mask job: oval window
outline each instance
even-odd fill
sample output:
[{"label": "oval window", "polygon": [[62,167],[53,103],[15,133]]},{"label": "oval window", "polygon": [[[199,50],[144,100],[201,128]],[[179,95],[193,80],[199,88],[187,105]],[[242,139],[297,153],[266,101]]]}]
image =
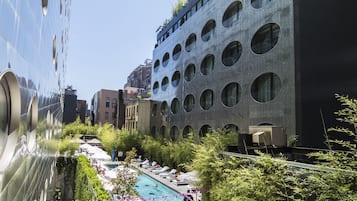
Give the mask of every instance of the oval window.
[{"label": "oval window", "polygon": [[194,96],[191,94],[189,95],[187,95],[184,101],[184,108],[186,112],[189,112],[193,110],[195,102]]},{"label": "oval window", "polygon": [[222,102],[225,106],[230,107],[234,106],[234,105],[238,104],[240,98],[241,90],[240,85],[237,83],[231,83],[227,85],[226,85],[222,92],[221,96]]},{"label": "oval window", "polygon": [[195,66],[194,64],[190,64],[186,67],[184,76],[186,81],[190,81],[194,78],[195,74]]},{"label": "oval window", "polygon": [[277,96],[280,91],[281,87],[281,81],[279,77],[274,73],[266,73],[262,75],[255,79],[251,88],[251,94],[254,99],[259,102],[264,103],[272,100]]},{"label": "oval window", "polygon": [[239,59],[241,55],[242,51],[242,47],[240,42],[236,41],[234,41],[227,45],[223,52],[222,57],[222,61],[225,66],[231,66],[235,64]]},{"label": "oval window", "polygon": [[214,20],[209,20],[205,25],[202,31],[201,36],[202,40],[205,41],[209,41],[212,36],[213,36],[215,31],[216,23]]},{"label": "oval window", "polygon": [[274,23],[270,23],[261,27],[255,34],[251,42],[251,47],[253,52],[257,54],[263,54],[267,52],[273,48],[277,43],[279,38],[280,29],[279,25],[278,25]]},{"label": "oval window", "polygon": [[195,48],[196,44],[196,33],[195,35],[194,33],[190,35],[186,41],[185,46],[186,51],[189,52],[193,50]]},{"label": "oval window", "polygon": [[239,1],[235,1],[227,8],[223,16],[222,23],[224,27],[230,27],[239,20],[239,14],[242,9],[242,3]]},{"label": "oval window", "polygon": [[154,64],[154,72],[157,72],[159,68],[160,64],[160,61],[158,60],[156,60]]},{"label": "oval window", "polygon": [[177,71],[173,74],[171,82],[172,86],[176,87],[176,85],[177,87],[180,81],[180,73],[181,72]]},{"label": "oval window", "polygon": [[167,91],[166,90],[168,87],[169,81],[168,77],[164,77],[161,84],[161,87],[163,91]]},{"label": "oval window", "polygon": [[202,109],[206,110],[210,109],[213,105],[214,98],[213,91],[209,89],[207,90],[205,90],[202,94],[200,98],[200,104],[202,108]]},{"label": "oval window", "polygon": [[211,73],[213,71],[214,67],[214,61],[215,63],[214,55],[210,54],[206,56],[203,60],[201,64],[201,72],[203,75],[207,75]]},{"label": "oval window", "polygon": [[180,106],[179,101],[177,98],[174,98],[171,104],[171,111],[173,114],[177,114],[179,110]]},{"label": "oval window", "polygon": [[173,52],[172,56],[173,54],[173,59],[176,60],[180,57],[181,51],[181,45],[179,44],[177,44],[174,49]]}]

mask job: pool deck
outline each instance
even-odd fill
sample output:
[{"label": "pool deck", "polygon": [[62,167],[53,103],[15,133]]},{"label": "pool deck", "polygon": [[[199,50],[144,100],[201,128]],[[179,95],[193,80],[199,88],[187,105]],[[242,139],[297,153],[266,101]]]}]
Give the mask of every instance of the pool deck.
[{"label": "pool deck", "polygon": [[[177,185],[171,182],[165,178],[160,177],[160,176],[155,174],[155,173],[150,172],[150,170],[139,167],[140,163],[136,162],[130,163],[137,169],[142,172],[148,175],[158,181],[169,187],[174,190],[180,193],[187,193],[187,186],[189,185]],[[196,201],[196,194],[192,194],[194,201]]]}]

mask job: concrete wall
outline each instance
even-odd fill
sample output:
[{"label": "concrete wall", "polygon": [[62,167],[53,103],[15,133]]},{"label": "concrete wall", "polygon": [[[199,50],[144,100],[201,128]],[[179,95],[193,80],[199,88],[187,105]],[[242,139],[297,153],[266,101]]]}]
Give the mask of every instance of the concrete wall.
[{"label": "concrete wall", "polygon": [[[203,125],[208,125],[214,128],[221,128],[228,124],[237,125],[242,133],[247,133],[250,125],[271,124],[285,128],[287,134],[296,134],[295,119],[295,94],[294,43],[293,0],[276,0],[271,2],[259,9],[252,8],[250,0],[241,1],[244,8],[240,11],[239,20],[231,27],[227,28],[223,26],[222,19],[225,11],[233,1],[226,1],[210,0],[164,41],[153,51],[153,62],[160,60],[158,72],[152,72],[152,88],[156,81],[160,83],[160,87],[157,93],[152,95],[153,100],[166,101],[170,107],[173,99],[178,98],[180,105],[180,111],[176,114],[169,113],[169,122],[168,127],[177,126],[182,134],[183,127],[190,125],[197,134]],[[251,95],[252,84],[257,77],[268,72],[272,72],[278,75],[281,81],[281,90],[273,100],[266,103],[260,103],[254,100]],[[251,40],[258,29],[267,23],[277,23],[280,27],[279,40],[274,48],[264,54],[255,54],[251,48]],[[221,94],[225,86],[233,81],[241,86],[241,94],[239,102],[232,107],[227,107],[222,103]],[[233,66],[227,67],[222,62],[222,54],[226,46],[233,41],[239,41],[242,46],[242,53],[238,61]],[[206,88],[214,91],[214,105],[208,110],[203,110],[199,104],[201,94]],[[200,72],[201,62],[207,54],[213,54],[215,58],[214,69],[209,75],[204,75]],[[204,26],[211,19],[215,20],[216,26],[213,37],[207,43],[201,39],[201,33]],[[183,111],[183,101],[188,94],[192,94],[196,100],[192,112]],[[196,64],[196,73],[194,79],[189,82],[183,78],[185,69],[191,63]],[[188,53],[185,49],[185,43],[188,36],[194,32],[197,37],[196,48]],[[179,71],[181,75],[180,84],[176,87],[171,86],[171,79],[174,71]],[[172,51],[177,44],[181,44],[182,50],[180,57],[176,61],[172,59]],[[170,80],[168,88],[164,92],[161,88],[161,82],[166,75]],[[167,67],[162,67],[162,58],[167,51],[171,55]],[[158,128],[166,123],[162,121]]]}]

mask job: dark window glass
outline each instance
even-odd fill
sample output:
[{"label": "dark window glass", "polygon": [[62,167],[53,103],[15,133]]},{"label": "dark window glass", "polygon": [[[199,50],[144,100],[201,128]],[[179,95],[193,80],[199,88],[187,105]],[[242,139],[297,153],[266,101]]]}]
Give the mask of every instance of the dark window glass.
[{"label": "dark window glass", "polygon": [[223,16],[222,23],[224,27],[230,27],[239,20],[239,13],[242,9],[242,3],[239,1],[235,1],[237,2],[233,2],[226,10]]},{"label": "dark window glass", "polygon": [[165,138],[166,134],[166,128],[167,127],[164,126],[160,127],[160,136],[163,138]]},{"label": "dark window glass", "polygon": [[106,103],[105,104],[106,108],[109,108],[110,106],[110,98],[108,97],[106,97]]},{"label": "dark window glass", "polygon": [[195,48],[196,44],[196,36],[194,33],[190,35],[186,41],[185,46],[186,51],[189,52],[191,51]]},{"label": "dark window glass", "polygon": [[264,103],[273,100],[278,94],[280,90],[281,86],[281,81],[277,74],[271,73],[267,73],[262,75],[255,79],[252,86],[251,91],[252,96],[256,101]]},{"label": "dark window glass", "polygon": [[212,128],[212,127],[208,125],[203,125],[205,126],[202,126],[199,132],[199,135],[201,138],[206,136],[207,133],[211,132]]},{"label": "dark window glass", "polygon": [[195,74],[195,66],[194,64],[190,64],[186,67],[184,76],[186,81],[190,81],[194,78]]},{"label": "dark window glass", "polygon": [[181,45],[179,44],[177,44],[174,49],[173,52],[173,59],[176,60],[180,57],[181,51]]},{"label": "dark window glass", "polygon": [[168,113],[168,105],[166,101],[164,101],[161,106],[161,114],[163,115],[167,115]]},{"label": "dark window glass", "polygon": [[225,66],[231,66],[235,64],[239,59],[241,55],[242,51],[242,47],[240,42],[236,41],[232,42],[224,49],[222,56],[222,61]]},{"label": "dark window glass", "polygon": [[177,127],[175,126],[173,126],[170,131],[170,137],[172,141],[177,141],[177,140],[179,136],[179,131]]},{"label": "dark window glass", "polygon": [[156,94],[158,92],[159,88],[159,83],[156,81],[153,86],[153,93]]},{"label": "dark window glass", "polygon": [[112,101],[112,108],[116,108],[117,106],[117,99],[113,98]]},{"label": "dark window glass", "polygon": [[157,72],[159,68],[160,64],[160,61],[158,60],[156,60],[154,64],[154,72]]},{"label": "dark window glass", "polygon": [[213,36],[215,31],[216,23],[214,20],[209,20],[205,25],[202,31],[201,36],[201,37],[203,41],[207,41],[210,40],[211,36]]},{"label": "dark window glass", "polygon": [[174,98],[171,104],[171,112],[174,114],[178,113],[180,108],[180,104],[178,99],[176,98]]},{"label": "dark window glass", "polygon": [[173,74],[171,82],[172,86],[176,87],[176,85],[177,87],[180,81],[180,73],[181,72],[177,71]]},{"label": "dark window glass", "polygon": [[212,90],[205,90],[202,94],[200,99],[200,103],[201,107],[205,110],[207,110],[213,106],[214,97],[213,92]]},{"label": "dark window glass", "polygon": [[164,92],[168,87],[169,81],[168,77],[164,77],[163,81],[162,79],[161,87]]},{"label": "dark window glass", "polygon": [[251,0],[251,3],[252,7],[257,9],[261,8],[273,0]]},{"label": "dark window glass", "polygon": [[169,57],[169,53],[165,53],[163,57],[162,64],[165,68],[167,65],[168,65],[170,56]]},{"label": "dark window glass", "polygon": [[191,95],[187,95],[184,101],[184,108],[186,112],[189,112],[193,110],[195,102],[194,97],[194,96],[190,94]]},{"label": "dark window glass", "polygon": [[211,73],[213,71],[214,67],[214,55],[210,54],[206,56],[203,60],[201,64],[201,72],[203,75],[207,75]]},{"label": "dark window glass", "polygon": [[277,44],[279,36],[280,31],[280,27],[277,24],[271,23],[263,26],[257,31],[253,37],[251,44],[251,47],[253,51],[257,54],[263,54],[269,51],[270,50]]},{"label": "dark window glass", "polygon": [[231,107],[235,105],[239,102],[241,91],[240,87],[238,83],[230,83],[223,89],[221,97],[222,99],[223,104],[229,107]]},{"label": "dark window glass", "polygon": [[187,138],[188,136],[188,134],[193,133],[193,128],[192,127],[188,125],[189,126],[185,126],[183,130],[183,138]]}]

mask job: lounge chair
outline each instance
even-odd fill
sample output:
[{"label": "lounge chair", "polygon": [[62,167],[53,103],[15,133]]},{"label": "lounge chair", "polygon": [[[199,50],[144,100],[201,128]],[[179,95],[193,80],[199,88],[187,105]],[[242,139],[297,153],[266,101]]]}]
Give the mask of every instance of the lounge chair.
[{"label": "lounge chair", "polygon": [[158,162],[154,161],[150,164],[151,163],[148,163],[144,165],[141,166],[146,169],[151,169],[155,168],[160,167],[157,163]]},{"label": "lounge chair", "polygon": [[177,170],[175,169],[173,169],[169,172],[165,172],[159,173],[159,176],[165,178],[170,176],[174,176],[176,174]]},{"label": "lounge chair", "polygon": [[162,173],[170,169],[169,168],[168,166],[164,166],[164,167],[160,169],[150,171],[156,174]]},{"label": "lounge chair", "polygon": [[172,183],[178,186],[179,185],[187,185],[189,184],[185,181],[175,179],[171,181],[173,182]]}]

